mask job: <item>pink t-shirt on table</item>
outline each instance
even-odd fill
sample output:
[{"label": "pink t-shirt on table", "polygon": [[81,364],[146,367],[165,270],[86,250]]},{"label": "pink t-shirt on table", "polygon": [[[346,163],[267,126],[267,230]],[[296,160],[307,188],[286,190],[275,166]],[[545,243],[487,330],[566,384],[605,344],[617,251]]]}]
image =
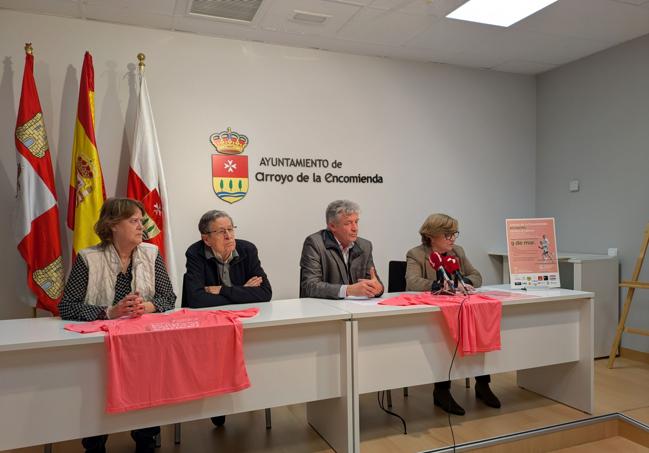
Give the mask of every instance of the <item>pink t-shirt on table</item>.
[{"label": "pink t-shirt on table", "polygon": [[71,324],[64,326],[68,330],[83,333],[104,331],[108,365],[106,408],[107,413],[116,413],[197,399],[209,396],[239,391],[249,387],[250,383],[245,366],[243,348],[243,327],[239,318],[254,317],[260,310],[253,308],[239,311],[199,311],[184,309],[168,314],[146,314],[140,317],[114,320],[103,320],[80,324]]},{"label": "pink t-shirt on table", "polygon": [[468,296],[460,295],[435,295],[425,292],[414,294],[405,294],[380,301],[379,305],[399,306],[420,305],[438,306],[441,310],[452,338],[457,343],[459,338],[458,352],[462,355],[469,355],[483,352],[487,352],[501,349],[500,327],[502,314],[502,305],[500,301],[492,297],[479,294],[473,294]]}]

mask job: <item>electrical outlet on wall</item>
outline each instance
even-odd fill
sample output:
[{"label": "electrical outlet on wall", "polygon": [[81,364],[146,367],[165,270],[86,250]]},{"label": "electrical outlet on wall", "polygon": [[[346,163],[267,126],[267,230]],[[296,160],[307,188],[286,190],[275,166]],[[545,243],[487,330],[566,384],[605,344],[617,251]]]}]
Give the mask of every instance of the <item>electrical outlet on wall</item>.
[{"label": "electrical outlet on wall", "polygon": [[571,180],[569,184],[569,188],[570,192],[578,192],[579,190],[579,180]]}]

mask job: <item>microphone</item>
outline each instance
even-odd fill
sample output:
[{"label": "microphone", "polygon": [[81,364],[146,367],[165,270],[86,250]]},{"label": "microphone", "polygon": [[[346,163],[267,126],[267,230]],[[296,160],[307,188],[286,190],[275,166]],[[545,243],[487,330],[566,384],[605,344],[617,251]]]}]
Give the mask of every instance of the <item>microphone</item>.
[{"label": "microphone", "polygon": [[460,270],[459,261],[456,257],[447,255],[443,257],[442,265],[446,272],[456,277],[460,274]]},{"label": "microphone", "polygon": [[438,270],[442,265],[442,259],[441,255],[437,252],[432,252],[429,257],[429,262],[433,268],[434,270]]},{"label": "microphone", "polygon": [[462,287],[464,293],[468,295],[468,291],[464,283],[464,278],[460,270],[459,258],[455,256],[448,256],[448,255],[444,257],[442,265],[446,272],[454,276],[457,284]]},{"label": "microphone", "polygon": [[433,268],[437,273],[437,280],[442,288],[444,286],[444,282],[448,282],[451,287],[454,288],[453,282],[448,275],[444,266],[444,262],[443,258],[439,252],[432,252],[429,258],[429,262]]}]

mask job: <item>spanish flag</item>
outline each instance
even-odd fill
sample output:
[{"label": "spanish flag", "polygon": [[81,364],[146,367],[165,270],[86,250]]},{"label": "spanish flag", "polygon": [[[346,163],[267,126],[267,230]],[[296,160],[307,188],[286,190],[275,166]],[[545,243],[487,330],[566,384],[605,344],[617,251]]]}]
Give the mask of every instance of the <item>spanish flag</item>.
[{"label": "spanish flag", "polygon": [[81,74],[77,116],[74,134],[74,140],[72,153],[67,223],[68,227],[73,230],[73,256],[83,249],[97,244],[101,241],[94,231],[94,226],[99,217],[99,213],[105,199],[105,189],[95,135],[94,94],[94,70],[90,53],[86,51]]}]

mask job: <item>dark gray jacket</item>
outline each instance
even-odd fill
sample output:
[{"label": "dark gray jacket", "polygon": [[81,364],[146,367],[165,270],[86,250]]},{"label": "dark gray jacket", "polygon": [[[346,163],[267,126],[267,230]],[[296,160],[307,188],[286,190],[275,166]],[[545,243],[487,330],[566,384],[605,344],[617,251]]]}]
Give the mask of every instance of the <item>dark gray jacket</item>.
[{"label": "dark gray jacket", "polygon": [[344,260],[339,245],[331,232],[325,229],[310,235],[305,239],[300,262],[300,297],[307,297],[333,299],[338,299],[341,286],[354,284],[360,279],[370,279],[370,267],[374,267],[371,242],[359,237],[349,252],[349,266],[345,266]]},{"label": "dark gray jacket", "polygon": [[[205,292],[205,286],[219,286],[223,284],[219,276],[216,258],[207,258],[205,251],[206,246],[201,239],[190,246],[186,252],[186,272],[184,276],[182,307],[199,308],[243,303],[264,302],[271,300],[272,290],[269,281],[260,263],[256,246],[250,242],[240,239],[236,239],[236,250],[239,255],[230,262],[230,276],[233,287],[223,286],[219,295]],[[262,277],[262,284],[258,287],[245,287],[244,285],[250,278],[256,276]]]}]

